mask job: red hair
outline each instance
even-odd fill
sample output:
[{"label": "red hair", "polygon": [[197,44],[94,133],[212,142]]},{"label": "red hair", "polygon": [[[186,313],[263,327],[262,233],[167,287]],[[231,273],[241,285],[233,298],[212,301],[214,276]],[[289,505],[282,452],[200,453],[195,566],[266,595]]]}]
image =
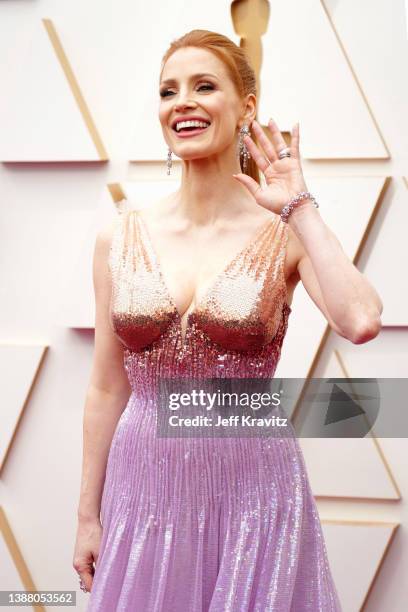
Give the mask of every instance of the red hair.
[{"label": "red hair", "polygon": [[[160,79],[165,63],[175,51],[188,47],[195,47],[207,50],[213,53],[223,62],[239,96],[243,97],[250,93],[257,95],[257,87],[256,76],[248,57],[244,50],[227,37],[218,33],[206,30],[194,29],[175,40],[171,42],[169,47],[162,59],[162,63],[160,73]],[[260,176],[258,166],[251,157],[247,162],[247,174],[260,184]],[[255,135],[251,134],[252,140],[257,144]],[[242,160],[240,160],[241,170],[242,172]]]}]

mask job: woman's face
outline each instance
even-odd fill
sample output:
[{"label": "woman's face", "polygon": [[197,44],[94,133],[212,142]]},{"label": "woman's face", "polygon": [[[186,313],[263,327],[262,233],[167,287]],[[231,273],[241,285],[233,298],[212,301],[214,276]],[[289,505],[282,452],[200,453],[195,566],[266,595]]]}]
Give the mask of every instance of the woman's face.
[{"label": "woman's face", "polygon": [[[188,47],[176,51],[167,61],[164,66],[159,87],[160,96],[159,117],[166,143],[177,156],[185,160],[197,159],[220,153],[230,146],[235,145],[235,136],[238,125],[242,125],[241,118],[245,109],[244,101],[240,99],[222,61],[209,51],[193,47]],[[175,123],[194,116],[201,122],[206,122],[207,127],[192,127],[176,131]]]}]

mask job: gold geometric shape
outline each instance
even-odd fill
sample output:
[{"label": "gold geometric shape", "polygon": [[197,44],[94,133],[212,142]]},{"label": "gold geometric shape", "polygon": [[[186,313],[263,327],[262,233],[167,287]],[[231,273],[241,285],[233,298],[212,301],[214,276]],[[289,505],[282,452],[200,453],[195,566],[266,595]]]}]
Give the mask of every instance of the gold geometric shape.
[{"label": "gold geometric shape", "polygon": [[[37,590],[28,568],[6,516],[4,509],[0,505],[0,532],[2,536],[2,558],[0,564],[2,568],[2,588],[5,590],[38,591]],[[30,608],[36,612],[47,612],[45,607],[37,604],[26,608]],[[5,584],[6,578],[10,583]]]},{"label": "gold geometric shape", "polygon": [[[241,38],[239,46],[244,49],[255,72],[257,87],[257,100],[260,100],[262,95],[262,85],[260,77],[263,56],[262,37],[267,31],[270,14],[270,5],[269,0],[233,0],[231,4],[231,15],[235,31]],[[290,131],[281,130],[282,135],[287,145],[290,146],[291,135]],[[272,141],[271,133],[268,126],[260,124],[267,138]],[[250,135],[262,153],[265,153],[254,134]]]},{"label": "gold geometric shape", "polygon": [[[355,417],[368,432],[364,438],[342,437],[336,437],[335,429],[332,436],[327,432],[326,437],[308,437],[304,434],[299,441],[305,458],[314,497],[320,499],[338,499],[384,501],[400,501],[401,495],[397,483],[383,452],[364,412]],[[343,379],[348,388],[343,392],[350,393],[354,400],[359,404],[359,398],[338,351],[334,350],[328,362],[319,374],[319,378],[326,379]],[[308,419],[307,425],[312,433],[314,425],[313,420],[317,418],[317,427],[321,427],[321,416],[320,411],[315,411],[310,414],[302,414],[303,419]],[[325,461],[320,461],[323,456]]]},{"label": "gold geometric shape", "polygon": [[8,92],[7,105],[2,114],[0,150],[0,158],[6,162],[105,162],[109,159],[91,114],[51,20],[43,18],[42,22],[45,32],[35,23],[24,62],[24,70],[21,70]]},{"label": "gold geometric shape", "polygon": [[397,502],[401,500],[400,492],[385,460],[383,453],[378,450],[375,439],[368,435],[364,438],[300,438],[299,441],[305,461],[313,494],[315,499],[338,500],[352,500]]},{"label": "gold geometric shape", "polygon": [[380,231],[372,238],[373,246],[364,266],[365,273],[375,287],[383,302],[384,307],[381,316],[382,328],[403,327],[408,326],[408,276],[406,272],[407,251],[406,240],[406,229],[408,222],[408,183],[404,177],[400,181],[394,176],[393,187],[381,212],[381,220]]},{"label": "gold geometric shape", "polygon": [[113,201],[116,204],[123,200],[125,198],[125,194],[123,189],[120,183],[111,183],[107,186]]},{"label": "gold geometric shape", "polygon": [[326,14],[326,16],[331,26],[340,48],[348,65],[355,82],[365,103],[374,125],[385,149],[387,153],[387,155],[381,159],[389,159],[391,155],[384,138],[379,125],[371,108],[367,97],[361,84],[358,79],[357,74],[347,53],[346,47],[343,43],[328,9],[325,0],[320,0],[322,6]]},{"label": "gold geometric shape", "polygon": [[344,612],[362,612],[367,604],[368,599],[396,533],[399,523],[388,522],[351,520],[338,520],[324,519],[321,521],[331,569]]},{"label": "gold geometric shape", "polygon": [[270,13],[270,6],[268,0],[233,0],[231,4],[231,16],[235,31],[241,37],[239,46],[246,51],[257,78],[258,97],[260,97],[260,84],[259,79],[262,60],[262,42],[261,38],[267,30]]},{"label": "gold geometric shape", "polygon": [[84,97],[70,64],[67,56],[58,37],[54,24],[51,19],[43,19],[42,21],[48,34],[51,43],[62,68],[77,104],[99,156],[100,161],[108,161],[108,155]]},{"label": "gold geometric shape", "polygon": [[[31,394],[39,375],[48,347],[43,345],[0,345],[0,363],[3,374],[2,387],[2,421],[0,443],[0,477],[14,441],[17,435],[18,427],[30,398]],[[15,383],[18,378],[18,384]]]},{"label": "gold geometric shape", "polygon": [[[366,416],[366,414],[364,411],[363,417],[366,421],[369,428],[369,434],[371,439],[374,444],[379,455],[383,463],[384,467],[393,486],[397,496],[393,499],[401,499],[401,493],[394,475],[388,462],[385,456],[384,452],[374,431],[373,427],[371,427]],[[350,380],[351,378],[347,367],[346,366],[344,358],[341,355],[339,351],[335,348],[334,353],[342,371],[344,377]],[[356,398],[358,395],[355,391],[354,394]],[[353,386],[351,382],[351,387]]]},{"label": "gold geometric shape", "polygon": [[263,63],[260,76],[262,91],[258,106],[260,122],[266,124],[269,117],[273,117],[282,131],[289,131],[296,122],[300,122],[301,153],[304,158],[316,160],[389,159],[390,154],[368,102],[334,26],[320,0],[304,0],[298,3],[281,0],[270,0],[271,14],[267,33],[263,37]]}]

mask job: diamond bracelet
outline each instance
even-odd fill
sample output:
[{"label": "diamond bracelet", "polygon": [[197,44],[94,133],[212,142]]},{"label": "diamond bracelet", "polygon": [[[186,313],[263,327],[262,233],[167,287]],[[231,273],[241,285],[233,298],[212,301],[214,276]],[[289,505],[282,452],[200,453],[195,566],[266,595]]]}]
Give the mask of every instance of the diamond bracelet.
[{"label": "diamond bracelet", "polygon": [[287,203],[283,208],[280,215],[283,222],[287,223],[290,215],[293,210],[299,203],[305,199],[310,199],[316,208],[320,206],[310,192],[300,192]]}]

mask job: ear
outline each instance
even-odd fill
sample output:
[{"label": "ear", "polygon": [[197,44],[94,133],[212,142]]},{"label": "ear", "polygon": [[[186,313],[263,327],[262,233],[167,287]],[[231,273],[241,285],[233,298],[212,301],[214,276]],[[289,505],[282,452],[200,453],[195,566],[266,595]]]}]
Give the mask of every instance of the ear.
[{"label": "ear", "polygon": [[243,104],[243,110],[242,123],[244,124],[251,125],[252,121],[256,118],[256,110],[257,112],[256,103],[256,98],[254,94],[250,92],[245,98]]}]

